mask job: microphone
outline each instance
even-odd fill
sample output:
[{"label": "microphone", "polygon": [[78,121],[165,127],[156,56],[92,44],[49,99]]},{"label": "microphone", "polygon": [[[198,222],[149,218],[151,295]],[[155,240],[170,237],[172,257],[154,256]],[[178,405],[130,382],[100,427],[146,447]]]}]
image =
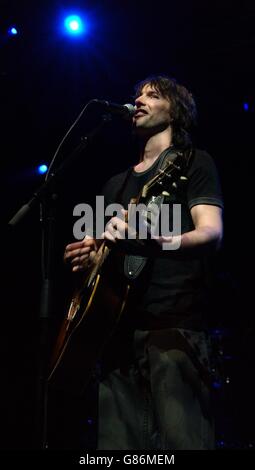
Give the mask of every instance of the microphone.
[{"label": "microphone", "polygon": [[105,111],[111,114],[115,114],[127,119],[131,119],[134,114],[136,110],[135,106],[131,104],[126,104],[122,105],[103,100],[102,100],[95,99],[91,101],[93,102],[100,105],[101,107],[105,109]]}]

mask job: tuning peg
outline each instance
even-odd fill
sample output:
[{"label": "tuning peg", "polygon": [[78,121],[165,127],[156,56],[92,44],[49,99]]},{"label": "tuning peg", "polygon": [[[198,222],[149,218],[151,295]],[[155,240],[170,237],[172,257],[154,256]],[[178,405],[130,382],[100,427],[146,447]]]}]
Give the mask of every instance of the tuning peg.
[{"label": "tuning peg", "polygon": [[170,193],[166,191],[163,191],[162,194],[164,196],[170,196]]},{"label": "tuning peg", "polygon": [[184,176],[180,176],[180,178],[179,179],[184,182],[188,180],[188,178]]}]

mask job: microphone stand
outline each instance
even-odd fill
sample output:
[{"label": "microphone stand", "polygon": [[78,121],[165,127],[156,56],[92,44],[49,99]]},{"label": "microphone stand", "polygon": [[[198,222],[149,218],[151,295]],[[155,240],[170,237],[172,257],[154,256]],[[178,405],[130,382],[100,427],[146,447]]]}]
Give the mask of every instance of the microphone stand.
[{"label": "microphone stand", "polygon": [[100,122],[88,135],[81,137],[81,141],[79,144],[56,170],[50,174],[48,179],[36,191],[31,199],[18,210],[8,223],[8,226],[14,228],[33,210],[40,204],[40,219],[42,226],[42,253],[41,272],[42,276],[41,295],[39,313],[39,332],[37,364],[35,418],[35,448],[47,449],[47,373],[49,346],[49,321],[51,317],[52,301],[53,298],[52,293],[53,288],[52,284],[54,269],[54,248],[56,241],[56,218],[57,184],[66,177],[68,169],[72,167],[80,155],[87,147],[89,143],[105,124],[111,120],[111,116],[108,114],[103,116]]}]

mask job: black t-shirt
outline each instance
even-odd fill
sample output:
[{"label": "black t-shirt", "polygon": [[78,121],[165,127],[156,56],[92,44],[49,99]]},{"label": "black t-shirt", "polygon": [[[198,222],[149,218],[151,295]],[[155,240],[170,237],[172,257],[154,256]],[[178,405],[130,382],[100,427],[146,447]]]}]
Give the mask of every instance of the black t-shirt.
[{"label": "black t-shirt", "polygon": [[[137,326],[146,327],[154,324],[160,327],[176,327],[200,329],[204,329],[206,316],[210,302],[208,297],[210,272],[209,271],[209,258],[195,252],[178,250],[162,252],[155,256],[155,251],[148,257],[148,261],[140,277],[133,282],[137,295],[134,315]],[[177,191],[172,198],[169,210],[171,211],[173,203],[181,203],[181,217],[182,233],[188,232],[194,228],[190,212],[191,207],[200,204],[208,204],[223,207],[222,196],[217,171],[212,157],[204,151],[196,150],[186,173],[188,180],[184,190]],[[126,209],[132,197],[136,197],[146,182],[150,180],[156,172],[160,158],[146,171],[137,174],[133,169],[114,176],[106,183],[103,192],[106,205],[116,202],[121,203]],[[122,187],[121,200],[117,200]]]}]

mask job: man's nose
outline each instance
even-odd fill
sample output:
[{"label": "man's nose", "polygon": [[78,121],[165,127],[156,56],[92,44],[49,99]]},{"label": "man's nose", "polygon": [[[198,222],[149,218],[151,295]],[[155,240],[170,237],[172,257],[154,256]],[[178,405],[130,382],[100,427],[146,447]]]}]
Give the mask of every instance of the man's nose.
[{"label": "man's nose", "polygon": [[135,106],[138,107],[139,107],[145,104],[145,100],[144,95],[142,95],[138,96],[135,100]]}]

